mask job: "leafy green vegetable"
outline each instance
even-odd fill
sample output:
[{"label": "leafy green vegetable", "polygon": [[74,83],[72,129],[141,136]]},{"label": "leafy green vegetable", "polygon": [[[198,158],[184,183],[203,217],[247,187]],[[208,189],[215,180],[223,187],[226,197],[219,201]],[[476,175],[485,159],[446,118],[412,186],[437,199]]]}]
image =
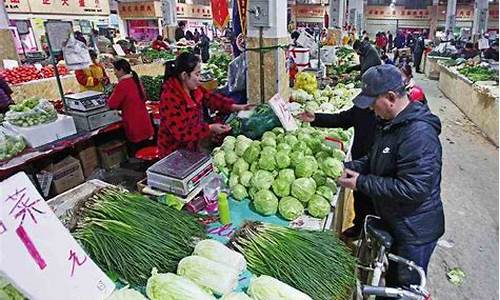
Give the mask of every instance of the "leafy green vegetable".
[{"label": "leafy green vegetable", "polygon": [[319,186],[316,191],[316,194],[321,196],[328,200],[330,200],[333,198],[334,194],[331,188],[328,187],[323,185],[324,186]]},{"label": "leafy green vegetable", "polygon": [[290,189],[291,183],[284,179],[279,178],[275,179],[272,185],[272,189],[275,195],[279,197],[284,197],[289,195],[290,193]]},{"label": "leafy green vegetable", "polygon": [[240,272],[244,271],[246,268],[246,262],[243,256],[239,253],[235,251],[230,249],[223,244],[215,240],[211,239],[206,239],[197,243],[194,250],[193,255],[201,256],[211,260],[222,264],[235,269]]},{"label": "leafy green vegetable", "polygon": [[263,215],[272,215],[276,214],[278,206],[278,200],[274,194],[271,191],[267,190],[261,190],[256,193],[254,201],[254,206],[257,212],[258,212]]},{"label": "leafy green vegetable", "polygon": [[294,220],[304,214],[304,208],[301,202],[296,199],[292,197],[283,197],[279,202],[279,211],[282,217],[286,219],[287,220]]},{"label": "leafy green vegetable", "polygon": [[280,169],[284,169],[289,167],[291,162],[289,154],[285,151],[278,151],[275,157],[277,167]]},{"label": "leafy green vegetable", "polygon": [[154,300],[177,300],[181,299],[190,300],[217,300],[212,296],[192,281],[184,277],[176,275],[172,273],[160,274],[154,267],[151,277],[148,279],[146,287],[146,293],[149,299]]},{"label": "leafy green vegetable", "polygon": [[321,219],[327,216],[330,211],[331,206],[330,205],[330,204],[326,199],[321,196],[317,194],[316,194],[311,197],[311,198],[308,203],[308,211],[312,216],[317,218],[321,218]]},{"label": "leafy green vegetable", "polygon": [[322,170],[328,177],[337,178],[341,176],[344,168],[343,163],[340,161],[331,157],[326,159],[322,162],[321,167]]},{"label": "leafy green vegetable", "polygon": [[263,170],[257,170],[259,171],[255,172],[251,180],[252,187],[254,187],[258,189],[259,190],[266,190],[270,188],[274,179],[274,177],[270,172]]},{"label": "leafy green vegetable", "polygon": [[279,171],[278,178],[282,179],[291,184],[296,178],[295,179],[295,174],[293,169],[284,169]]},{"label": "leafy green vegetable", "polygon": [[308,202],[311,197],[315,194],[316,189],[316,185],[315,181],[311,178],[298,178],[292,183],[291,194],[300,201],[306,203]]},{"label": "leafy green vegetable", "polygon": [[311,156],[305,156],[303,159],[296,163],[295,174],[297,178],[301,178],[305,177],[310,178],[318,168],[318,165],[315,158]]},{"label": "leafy green vegetable", "polygon": [[248,289],[248,293],[252,296],[253,299],[258,300],[280,299],[281,300],[312,300],[312,298],[298,290],[270,276],[263,275],[257,278],[252,278]]},{"label": "leafy green vegetable", "polygon": [[240,176],[239,180],[244,187],[250,187],[251,185],[251,181],[253,174],[251,171],[243,171]]},{"label": "leafy green vegetable", "polygon": [[[105,300],[147,300],[147,298],[143,296],[140,292],[134,290],[127,287],[116,290]],[[2,299],[1,296],[0,299]]]},{"label": "leafy green vegetable", "polygon": [[231,188],[232,194],[235,199],[240,201],[249,196],[246,189],[245,186],[244,186],[240,184],[236,184]]}]

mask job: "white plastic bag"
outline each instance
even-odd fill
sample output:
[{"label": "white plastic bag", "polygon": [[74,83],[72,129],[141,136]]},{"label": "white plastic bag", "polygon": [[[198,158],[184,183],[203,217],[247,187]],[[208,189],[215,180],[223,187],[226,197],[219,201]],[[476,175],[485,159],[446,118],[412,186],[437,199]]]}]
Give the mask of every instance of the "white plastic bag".
[{"label": "white plastic bag", "polygon": [[241,54],[231,62],[228,67],[229,71],[228,72],[228,89],[230,93],[237,92],[241,91],[246,89],[246,74],[247,66],[244,54]]},{"label": "white plastic bag", "polygon": [[63,49],[63,54],[66,65],[69,70],[76,70],[88,68],[92,62],[90,56],[88,47],[83,43],[75,39],[74,35],[70,35],[69,39]]},{"label": "white plastic bag", "polygon": [[11,105],[9,111],[5,115],[5,120],[11,124],[22,127],[28,127],[52,122],[57,120],[57,113],[54,107],[48,100],[31,98],[32,99],[26,99],[22,102],[14,105]]},{"label": "white plastic bag", "polygon": [[9,159],[14,156],[23,151],[26,146],[24,140],[21,136],[14,132],[6,128],[0,126],[0,161],[4,160]]}]

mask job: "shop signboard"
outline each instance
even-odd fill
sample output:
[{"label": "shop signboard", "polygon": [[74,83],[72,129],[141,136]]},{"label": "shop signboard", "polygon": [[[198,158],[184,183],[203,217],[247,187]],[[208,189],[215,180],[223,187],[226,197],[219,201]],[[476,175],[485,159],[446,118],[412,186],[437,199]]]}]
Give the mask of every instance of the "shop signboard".
[{"label": "shop signboard", "polygon": [[201,5],[197,5],[177,3],[176,6],[177,17],[179,18],[188,19],[212,19],[212,11],[210,6]]},{"label": "shop signboard", "polygon": [[82,33],[85,34],[89,35],[92,34],[92,25],[90,21],[88,20],[80,20],[79,22],[80,28]]},{"label": "shop signboard", "polygon": [[10,13],[26,13],[30,12],[30,7],[28,1],[29,0],[5,0],[5,7],[7,12]]},{"label": "shop signboard", "polygon": [[29,6],[32,13],[58,14],[87,15],[106,15],[106,16],[110,14],[109,1],[105,0],[29,0]]},{"label": "shop signboard", "polygon": [[25,20],[17,20],[16,23],[16,28],[18,32],[19,35],[25,35],[30,33],[29,28],[29,21]]},{"label": "shop signboard", "polygon": [[62,224],[47,203],[38,192],[25,173],[20,172],[0,183],[0,202],[2,206],[0,210],[0,252],[4,258],[0,266],[0,273],[22,291],[25,296],[30,299],[72,300],[106,299],[116,286],[93,261]]},{"label": "shop signboard", "polygon": [[118,5],[118,9],[120,17],[125,19],[156,18],[162,18],[161,3],[158,1],[151,1],[149,2],[128,2],[124,3],[120,2]]},{"label": "shop signboard", "polygon": [[325,13],[326,7],[319,5],[299,5],[295,6],[295,17],[298,18],[323,18]]}]

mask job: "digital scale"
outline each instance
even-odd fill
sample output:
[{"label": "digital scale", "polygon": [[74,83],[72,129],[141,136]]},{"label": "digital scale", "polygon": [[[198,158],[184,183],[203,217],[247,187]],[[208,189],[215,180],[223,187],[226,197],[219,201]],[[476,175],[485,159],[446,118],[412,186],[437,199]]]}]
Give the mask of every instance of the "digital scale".
[{"label": "digital scale", "polygon": [[65,96],[65,102],[69,113],[73,116],[76,127],[78,131],[89,131],[97,129],[119,121],[122,119],[116,110],[110,110],[107,104],[106,96],[102,93],[94,91],[86,91],[80,93],[68,95]]},{"label": "digital scale", "polygon": [[194,152],[186,150],[177,150],[156,163],[147,169],[147,183],[151,188],[175,194],[185,198],[194,190],[200,188],[200,184],[203,179],[213,174],[214,170],[210,155],[198,152]]}]

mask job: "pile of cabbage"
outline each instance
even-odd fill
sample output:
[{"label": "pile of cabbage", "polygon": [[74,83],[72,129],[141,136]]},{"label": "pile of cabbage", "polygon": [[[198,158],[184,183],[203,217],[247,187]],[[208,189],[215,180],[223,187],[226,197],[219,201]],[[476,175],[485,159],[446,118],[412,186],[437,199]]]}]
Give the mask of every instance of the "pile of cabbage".
[{"label": "pile of cabbage", "polygon": [[350,138],[350,132],[339,129],[318,129],[308,126],[297,129],[294,133],[286,133],[281,126],[265,133],[260,140],[253,140],[241,135],[235,138],[231,136],[226,137],[221,147],[213,150],[213,161],[218,172],[228,178],[229,186],[233,197],[237,200],[248,198],[252,201],[253,207],[258,213],[267,216],[279,213],[285,220],[293,220],[303,215],[305,211],[310,215],[316,218],[325,218],[330,211],[330,203],[337,190],[336,180],[342,173],[345,154],[342,150],[325,144],[325,137],[329,136],[347,142]]},{"label": "pile of cabbage", "polygon": [[345,85],[343,84],[337,84],[334,89],[327,85],[323,90],[315,90],[312,92],[307,92],[301,89],[296,89],[292,91],[291,98],[293,102],[298,103],[293,111],[299,113],[303,111],[327,113],[334,113],[348,108],[352,106],[352,100],[361,90],[355,88],[353,83]]}]

